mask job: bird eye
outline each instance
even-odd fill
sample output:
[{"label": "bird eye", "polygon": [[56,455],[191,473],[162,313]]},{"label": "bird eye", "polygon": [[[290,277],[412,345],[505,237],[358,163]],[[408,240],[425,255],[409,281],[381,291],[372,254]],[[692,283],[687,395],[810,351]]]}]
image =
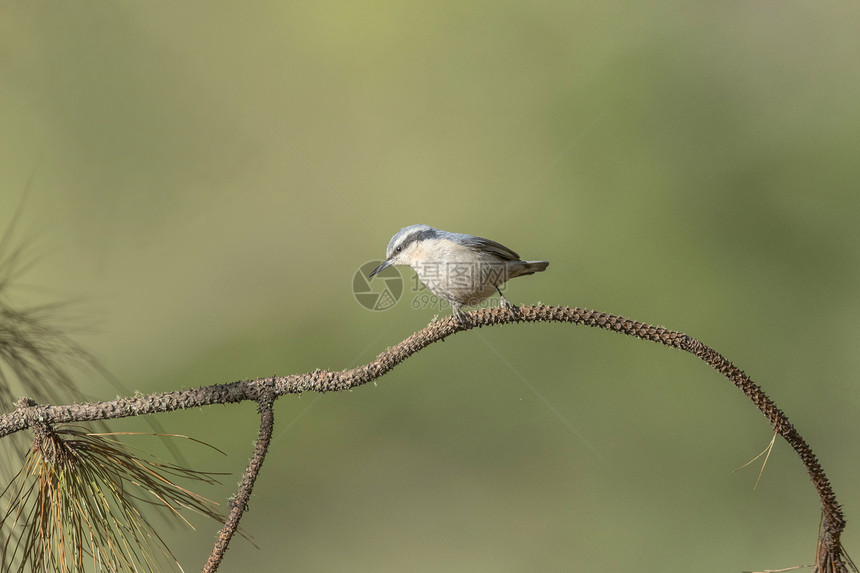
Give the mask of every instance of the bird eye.
[{"label": "bird eye", "polygon": [[395,252],[398,253],[402,252],[403,248],[402,246],[398,246],[397,248],[396,246]]}]

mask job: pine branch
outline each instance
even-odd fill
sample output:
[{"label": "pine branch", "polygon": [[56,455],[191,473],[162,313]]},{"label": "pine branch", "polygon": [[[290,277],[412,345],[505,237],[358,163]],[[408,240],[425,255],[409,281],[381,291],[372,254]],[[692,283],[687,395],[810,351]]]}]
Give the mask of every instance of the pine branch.
[{"label": "pine branch", "polygon": [[[231,525],[227,524],[213,554],[223,554],[244,507],[243,494],[249,494],[254,482],[245,483],[251,473],[255,477],[265,453],[268,411],[264,405],[281,395],[308,392],[325,392],[349,390],[378,379],[406,359],[429,345],[457,333],[478,327],[525,322],[557,322],[587,325],[655,342],[694,354],[726,377],[756,405],[777,433],[796,451],[805,467],[821,500],[823,519],[816,557],[816,571],[820,573],[857,570],[841,546],[840,537],[845,527],[844,517],[828,479],[812,450],[783,413],[756,383],[724,357],[701,342],[683,333],[609,314],[585,309],[537,305],[514,308],[512,312],[502,308],[482,309],[468,313],[462,322],[451,318],[436,321],[379,355],[374,361],[354,369],[339,371],[316,370],[310,373],[256,379],[109,401],[58,406],[29,405],[21,400],[16,410],[0,417],[0,438],[35,425],[102,420],[158,413],[209,405],[254,401],[261,405],[262,424],[256,452],[235,502],[241,507]],[[216,564],[207,566],[206,571],[216,571]]]}]

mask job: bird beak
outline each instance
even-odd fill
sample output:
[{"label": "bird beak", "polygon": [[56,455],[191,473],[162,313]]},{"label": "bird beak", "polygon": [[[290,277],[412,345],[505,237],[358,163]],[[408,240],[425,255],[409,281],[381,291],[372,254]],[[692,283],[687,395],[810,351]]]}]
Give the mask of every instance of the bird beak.
[{"label": "bird beak", "polygon": [[372,271],[369,275],[369,277],[373,278],[372,277],[391,265],[392,263],[390,259],[384,261]]}]

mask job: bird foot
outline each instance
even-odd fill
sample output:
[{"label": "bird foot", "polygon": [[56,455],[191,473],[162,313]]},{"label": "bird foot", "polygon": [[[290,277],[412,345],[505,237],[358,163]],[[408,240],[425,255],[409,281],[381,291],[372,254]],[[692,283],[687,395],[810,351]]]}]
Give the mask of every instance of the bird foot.
[{"label": "bird foot", "polygon": [[468,317],[467,313],[458,308],[454,310],[452,315],[456,322],[461,325],[465,325],[470,323],[469,317]]},{"label": "bird foot", "polygon": [[519,316],[519,309],[514,305],[506,298],[502,294],[500,297],[500,306],[508,311],[509,314],[513,317]]}]

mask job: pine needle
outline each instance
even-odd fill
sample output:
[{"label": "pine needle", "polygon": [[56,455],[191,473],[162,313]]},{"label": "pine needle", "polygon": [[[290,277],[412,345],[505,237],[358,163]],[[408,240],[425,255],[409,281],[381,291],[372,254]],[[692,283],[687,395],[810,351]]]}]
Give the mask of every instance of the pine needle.
[{"label": "pine needle", "polygon": [[774,446],[776,438],[778,434],[775,432],[769,444],[763,451],[743,465],[735,469],[732,473],[736,472],[748,466],[764,455],[765,459],[763,460],[761,468],[754,486],[754,490],[755,490],[762,476],[771,452]]}]

